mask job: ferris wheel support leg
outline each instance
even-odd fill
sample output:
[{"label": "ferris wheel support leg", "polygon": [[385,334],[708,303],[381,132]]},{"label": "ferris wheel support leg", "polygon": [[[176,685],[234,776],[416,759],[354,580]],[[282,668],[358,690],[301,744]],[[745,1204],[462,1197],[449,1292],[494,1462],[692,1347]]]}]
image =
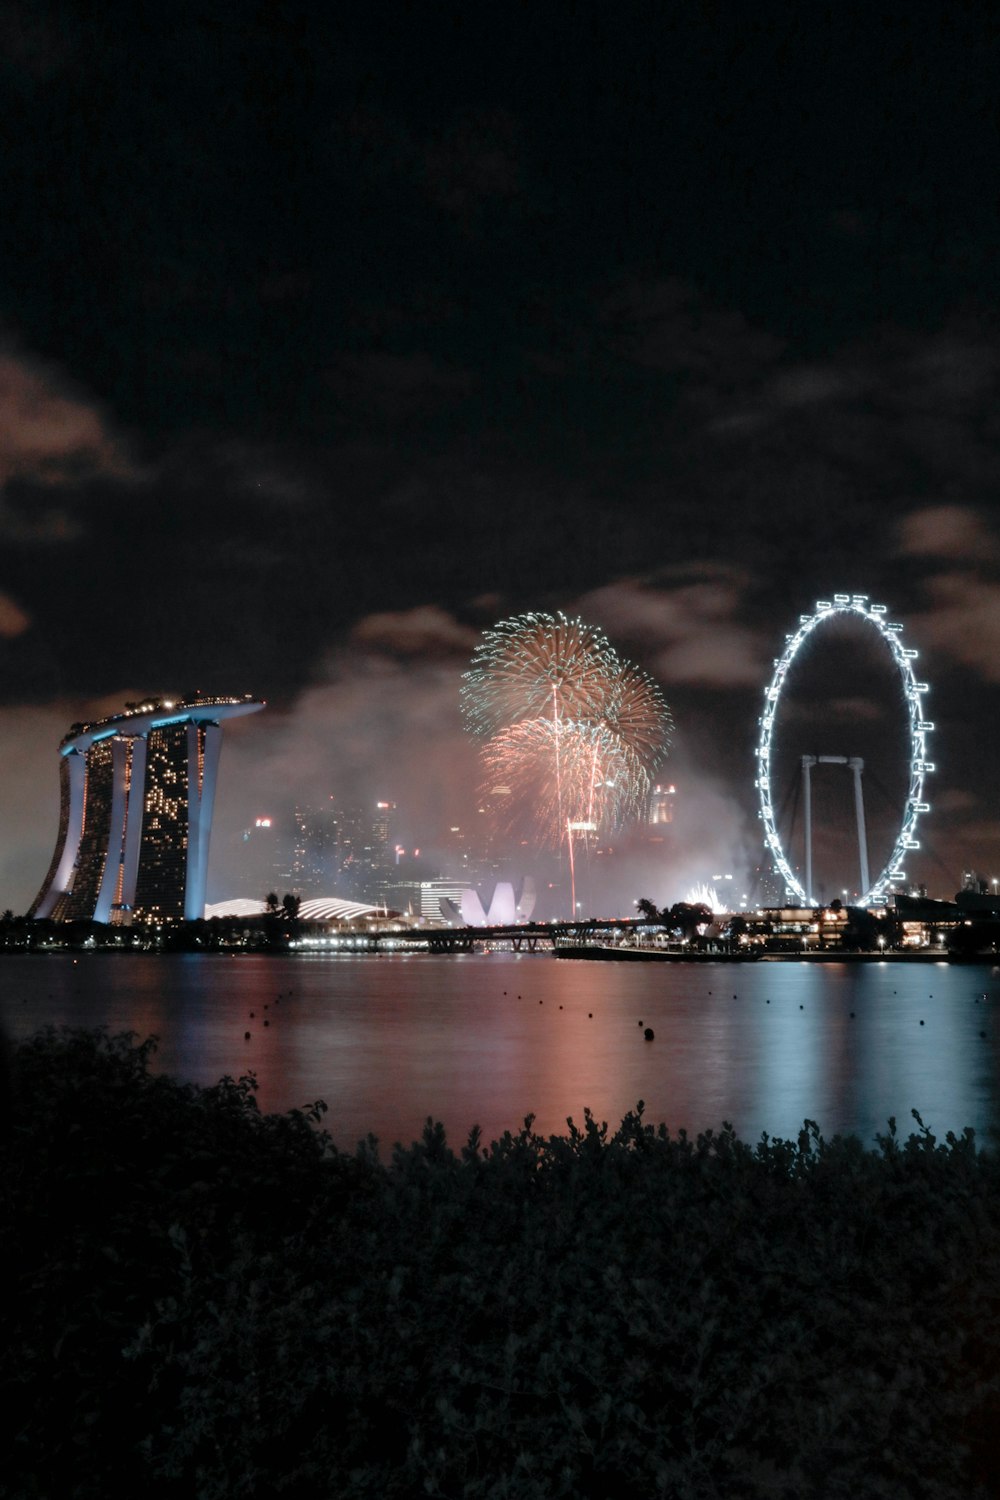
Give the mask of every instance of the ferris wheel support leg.
[{"label": "ferris wheel support leg", "polygon": [[811,768],[818,761],[816,756],[802,755],[801,760],[801,767],[803,783],[803,798],[805,841],[805,885],[807,900],[813,903],[812,882],[812,821],[811,798]]},{"label": "ferris wheel support leg", "polygon": [[861,898],[865,897],[869,890],[869,872],[866,828],[863,799],[862,776],[864,762],[862,757],[852,757],[848,759],[848,764],[854,775],[855,802],[858,838],[861,890]]}]

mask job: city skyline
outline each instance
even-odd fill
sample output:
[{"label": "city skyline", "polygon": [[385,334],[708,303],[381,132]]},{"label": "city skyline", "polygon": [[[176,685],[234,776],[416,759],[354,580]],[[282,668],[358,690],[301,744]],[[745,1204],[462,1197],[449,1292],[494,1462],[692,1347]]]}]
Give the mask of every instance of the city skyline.
[{"label": "city skyline", "polygon": [[[995,498],[1000,470],[995,87],[999,41],[985,16],[948,11],[878,20],[852,0],[829,13],[609,12],[556,5],[534,13],[366,8],[214,19],[186,1],[154,22],[116,8],[87,19],[67,0],[44,11],[13,0],[1,65],[11,129],[0,253],[0,903],[24,911],[35,896],[59,827],[58,793],[44,769],[68,722],[100,717],[147,691],[250,683],[270,704],[258,725],[226,729],[210,879],[225,896],[247,820],[266,808],[284,817],[326,795],[395,800],[421,839],[475,807],[477,766],[460,724],[456,687],[484,628],[528,610],[582,617],[660,686],[676,722],[666,773],[684,792],[672,838],[686,886],[760,855],[753,763],[761,692],[800,614],[841,589],[886,601],[921,660],[937,768],[911,877],[951,895],[967,869],[1000,877],[1000,529]],[[863,758],[879,778],[877,735],[891,742],[896,709],[866,665],[864,693],[832,651],[822,663],[823,690],[800,694],[817,732],[801,752]],[[848,722],[864,745],[836,738]]]},{"label": "city skyline", "polygon": [[[853,818],[827,796],[826,825],[813,830],[808,809],[808,781],[804,851],[799,849],[804,829],[786,820],[776,844],[778,777],[772,777],[773,791],[757,792],[766,816],[764,825],[745,833],[743,842],[711,851],[699,826],[693,845],[677,827],[651,834],[649,830],[673,820],[678,804],[675,785],[671,783],[667,803],[658,784],[651,787],[621,828],[568,835],[574,847],[567,851],[558,839],[549,851],[558,857],[546,859],[547,830],[523,819],[520,831],[510,823],[510,786],[489,787],[480,777],[472,802],[459,812],[454,803],[445,809],[449,831],[412,822],[404,831],[399,825],[400,809],[394,801],[375,798],[367,807],[349,797],[316,798],[312,787],[309,802],[297,802],[284,819],[260,814],[243,831],[236,881],[223,873],[232,866],[224,853],[208,886],[207,829],[210,825],[220,742],[206,760],[208,783],[206,835],[193,882],[186,838],[178,859],[187,863],[191,896],[182,909],[189,918],[205,905],[237,897],[262,899],[265,886],[302,896],[362,900],[383,906],[407,907],[409,891],[427,882],[445,881],[452,896],[461,883],[484,890],[499,879],[537,880],[543,892],[540,911],[551,916],[562,914],[568,898],[572,909],[578,910],[575,863],[580,869],[579,892],[595,915],[629,910],[637,891],[654,891],[662,902],[678,899],[686,888],[707,883],[715,866],[727,866],[734,906],[747,907],[775,897],[777,886],[782,886],[789,900],[802,899],[801,879],[809,880],[813,832],[818,849],[827,848],[827,865],[821,860],[814,893],[821,903],[835,895],[853,899],[862,893],[852,875],[829,868],[829,849],[853,839]],[[261,705],[222,699],[166,700],[129,702],[122,713],[90,723],[75,723],[61,744],[62,800],[59,837],[44,886],[29,910],[32,915],[66,917],[92,916],[107,922],[114,908],[148,907],[147,876],[139,878],[141,902],[134,891],[139,863],[138,823],[128,789],[132,780],[141,798],[145,779],[158,786],[163,777],[146,770],[147,745],[166,730],[150,736],[150,726],[173,725],[192,716],[213,717],[213,704],[226,703],[216,716],[241,715]],[[801,615],[798,633],[786,632],[785,656],[775,659],[775,677],[764,688],[764,711],[757,721],[762,744],[772,740],[771,720],[778,682],[783,684],[782,698],[791,696],[787,681],[794,658],[816,648],[802,645],[817,623],[826,619],[825,637],[833,633],[835,650],[856,692],[846,714],[839,710],[823,732],[848,735],[839,748],[862,749],[867,719],[880,698],[887,699],[902,686],[913,701],[897,726],[919,731],[920,754],[933,723],[924,721],[920,695],[932,691],[929,682],[917,682],[912,667],[920,652],[901,645],[900,624],[886,622],[887,606],[870,604],[865,595],[835,594],[832,601],[819,601],[816,615]],[[930,761],[921,766],[916,794],[912,792],[914,763],[910,763],[911,796],[883,814],[891,828],[885,848],[865,849],[862,871],[871,852],[875,870],[895,871],[905,843],[907,863],[926,864],[921,841],[911,837],[919,813],[930,813],[930,804],[918,799],[925,773],[936,769]],[[590,692],[587,667],[591,636],[599,647],[597,682],[603,695],[616,680],[619,660],[603,637],[581,622],[562,620],[572,630],[568,639],[574,670],[584,673],[578,691]],[[864,647],[871,647],[870,629],[856,629],[861,620],[886,642],[893,684],[864,682]],[[535,680],[536,664],[528,657],[528,675],[535,687],[517,685],[516,695],[529,690],[549,695],[548,675],[560,680],[566,671],[559,658],[562,647]],[[781,708],[786,727],[777,738],[803,731],[796,719],[805,719],[809,735],[815,732],[815,715],[792,696],[792,705]],[[462,673],[460,698],[468,721],[467,683],[475,684],[482,650],[496,650],[490,643],[496,631],[486,630],[472,660],[475,671]],[[864,757],[842,755],[806,755],[802,763],[830,760],[853,764],[858,796]],[[792,791],[798,801],[798,756],[786,761],[785,811]],[[949,894],[970,875],[982,875],[974,866],[935,886],[940,894]],[[913,889],[929,882],[908,872],[891,880],[894,889]],[[582,709],[567,697],[567,733],[575,732]],[[232,787],[234,806],[245,801],[245,789],[239,780]],[[906,769],[908,751],[897,749],[898,771]],[[514,702],[500,711],[502,720],[521,711]],[[805,673],[816,677],[811,693],[824,686],[824,672]],[[271,845],[270,858],[253,860],[261,845]],[[117,839],[118,853],[105,866],[105,856]],[[192,801],[194,826],[197,831],[199,794]],[[855,639],[843,639],[845,622],[850,630],[854,621]],[[761,767],[759,747],[754,753],[754,772]],[[409,850],[396,839],[405,836],[412,846],[423,845]],[[519,632],[521,621],[503,622]],[[893,658],[903,681],[895,682]],[[609,676],[604,657],[615,667]],[[768,784],[755,775],[755,787]],[[531,629],[536,616],[524,617]],[[624,663],[626,679],[634,669]],[[875,773],[869,758],[868,779]],[[655,684],[642,689],[656,694]],[[84,787],[89,811],[84,814]],[[541,793],[540,810],[548,806]],[[147,818],[156,810],[145,806]],[[789,780],[788,764],[795,768]],[[107,796],[97,795],[103,785]]]}]

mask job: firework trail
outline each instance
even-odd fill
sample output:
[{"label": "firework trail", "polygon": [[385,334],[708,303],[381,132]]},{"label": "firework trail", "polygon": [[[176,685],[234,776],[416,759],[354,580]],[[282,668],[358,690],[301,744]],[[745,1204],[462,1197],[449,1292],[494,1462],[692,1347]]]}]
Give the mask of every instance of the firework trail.
[{"label": "firework trail", "polygon": [[556,848],[575,831],[608,832],[619,828],[643,808],[652,776],[666,755],[671,717],[655,682],[630,663],[621,660],[600,630],[564,615],[528,614],[505,620],[484,633],[462,685],[462,710],[469,731],[483,740],[482,758],[488,784],[508,787],[508,832],[530,824],[536,840]]},{"label": "firework trail", "polygon": [[492,737],[483,747],[482,760],[488,786],[504,785],[508,790],[505,832],[513,832],[528,822],[540,843],[556,847],[565,839],[567,823],[579,831],[618,828],[639,810],[649,787],[649,777],[627,745],[605,727],[540,719],[518,723]]}]

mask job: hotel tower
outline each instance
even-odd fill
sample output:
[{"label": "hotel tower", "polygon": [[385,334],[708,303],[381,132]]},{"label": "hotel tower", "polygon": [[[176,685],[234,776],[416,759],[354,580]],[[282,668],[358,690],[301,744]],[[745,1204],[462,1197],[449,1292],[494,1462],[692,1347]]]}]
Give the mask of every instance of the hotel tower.
[{"label": "hotel tower", "polygon": [[148,918],[195,919],[204,912],[209,843],[224,720],[261,710],[263,702],[250,698],[197,697],[187,701],[153,699],[127,706],[125,712],[91,724],[74,724],[60,746],[60,817],[56,848],[43,885],[29,915],[60,920],[87,918],[105,923],[129,910]]}]

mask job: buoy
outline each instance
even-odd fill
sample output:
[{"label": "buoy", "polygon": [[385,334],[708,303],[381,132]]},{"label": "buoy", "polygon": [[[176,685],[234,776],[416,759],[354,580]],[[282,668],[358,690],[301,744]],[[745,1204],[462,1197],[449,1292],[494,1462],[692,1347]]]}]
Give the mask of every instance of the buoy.
[{"label": "buoy", "polygon": [[650,1041],[654,1039],[654,1032],[652,1028],[647,1027],[644,1032],[644,1036],[645,1040]]},{"label": "buoy", "polygon": [[266,1018],[263,1023],[265,1027],[269,1027],[269,1022]]},{"label": "buoy", "polygon": [[248,1041],[251,1037],[251,1035],[250,1031],[246,1031],[244,1039]]},{"label": "buoy", "polygon": [[925,1024],[923,1019],[921,1019],[919,1023],[922,1027]]},{"label": "buoy", "polygon": [[591,1012],[592,1013],[588,1013],[588,1018],[593,1018],[593,1013]]}]

